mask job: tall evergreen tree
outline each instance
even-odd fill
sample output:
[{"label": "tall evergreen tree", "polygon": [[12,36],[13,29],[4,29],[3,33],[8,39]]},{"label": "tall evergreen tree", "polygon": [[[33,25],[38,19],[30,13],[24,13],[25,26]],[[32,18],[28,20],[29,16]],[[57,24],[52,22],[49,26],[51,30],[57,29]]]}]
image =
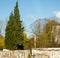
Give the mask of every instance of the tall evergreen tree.
[{"label": "tall evergreen tree", "polygon": [[5,41],[6,48],[9,49],[13,50],[20,49],[24,49],[23,42],[24,42],[23,31],[24,33],[24,28],[22,24],[22,21],[21,21],[18,7],[18,2],[17,0],[16,5],[14,9],[14,14],[10,13],[12,14],[10,15],[8,23],[6,28]]}]

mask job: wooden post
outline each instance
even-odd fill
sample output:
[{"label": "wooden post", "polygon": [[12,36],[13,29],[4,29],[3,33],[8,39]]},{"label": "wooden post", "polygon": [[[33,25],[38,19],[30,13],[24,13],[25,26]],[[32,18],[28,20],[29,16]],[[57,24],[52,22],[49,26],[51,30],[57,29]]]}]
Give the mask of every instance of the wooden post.
[{"label": "wooden post", "polygon": [[34,35],[34,46],[36,49],[36,35]]}]

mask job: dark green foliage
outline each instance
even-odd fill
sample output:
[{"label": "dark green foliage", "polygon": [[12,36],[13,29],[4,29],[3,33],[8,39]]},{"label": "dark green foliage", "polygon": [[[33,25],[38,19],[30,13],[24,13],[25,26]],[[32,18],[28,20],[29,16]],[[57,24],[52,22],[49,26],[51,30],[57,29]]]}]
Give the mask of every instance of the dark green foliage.
[{"label": "dark green foliage", "polygon": [[16,2],[16,5],[14,9],[14,15],[12,12],[9,18],[9,20],[6,27],[5,42],[5,45],[7,49],[13,50],[20,49],[24,49],[23,42],[24,42],[23,31],[24,33],[24,28],[22,24],[22,20],[21,22],[19,12],[18,6],[18,2]]}]

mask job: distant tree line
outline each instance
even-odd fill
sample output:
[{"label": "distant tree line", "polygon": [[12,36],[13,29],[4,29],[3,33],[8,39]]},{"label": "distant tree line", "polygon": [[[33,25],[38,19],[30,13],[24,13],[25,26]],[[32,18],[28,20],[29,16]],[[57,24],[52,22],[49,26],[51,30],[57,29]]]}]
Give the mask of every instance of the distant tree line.
[{"label": "distant tree line", "polygon": [[[56,21],[58,20],[52,19],[53,20],[47,19],[41,19],[43,20],[39,19],[37,20],[33,23],[31,24],[31,28],[33,35],[37,36],[36,37],[36,48],[45,48],[56,47],[60,47],[60,23],[58,22]],[[34,41],[34,36],[31,38],[33,38]],[[33,44],[34,44],[34,43],[33,42]]]}]

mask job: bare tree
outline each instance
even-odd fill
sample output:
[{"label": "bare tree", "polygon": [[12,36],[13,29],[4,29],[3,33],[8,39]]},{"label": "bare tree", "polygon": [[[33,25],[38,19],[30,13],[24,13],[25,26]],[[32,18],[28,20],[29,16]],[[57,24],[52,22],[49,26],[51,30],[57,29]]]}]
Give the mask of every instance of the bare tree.
[{"label": "bare tree", "polygon": [[34,35],[38,36],[40,33],[40,20],[37,20],[31,24],[31,31]]},{"label": "bare tree", "polygon": [[7,23],[7,19],[5,20],[0,19],[0,35],[3,35],[4,37],[6,25]]},{"label": "bare tree", "polygon": [[0,35],[2,35],[3,28],[4,22],[3,20],[0,20]]},{"label": "bare tree", "polygon": [[[39,47],[37,48],[42,47],[47,47],[48,45],[48,38],[46,34],[46,24],[48,21],[48,19],[39,19],[37,20],[33,23],[31,25],[31,30],[33,34],[34,36],[35,34],[34,40],[36,43],[36,47]],[[43,43],[44,43],[44,44],[43,45]]]}]

